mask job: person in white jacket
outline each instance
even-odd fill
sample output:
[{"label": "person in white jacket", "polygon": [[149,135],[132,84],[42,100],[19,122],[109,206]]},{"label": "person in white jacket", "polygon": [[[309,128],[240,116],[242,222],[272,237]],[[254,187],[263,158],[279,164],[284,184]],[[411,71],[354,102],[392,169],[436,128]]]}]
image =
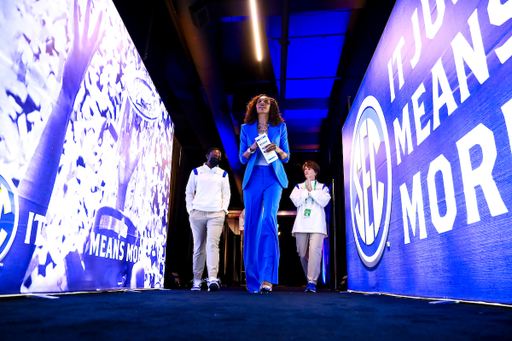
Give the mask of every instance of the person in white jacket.
[{"label": "person in white jacket", "polygon": [[297,250],[308,282],[305,292],[309,292],[316,293],[316,286],[320,271],[321,260],[322,254],[323,240],[327,235],[326,218],[324,208],[329,202],[331,198],[329,191],[326,185],[320,183],[316,180],[320,170],[319,165],[313,161],[306,161],[302,168],[306,179],[304,183],[297,184],[289,197],[297,208],[297,213],[292,232],[292,234],[296,239]]},{"label": "person in white jacket", "polygon": [[218,166],[222,157],[221,151],[214,147],[209,149],[206,155],[207,161],[203,166],[193,169],[186,187],[186,206],[192,231],[194,244],[193,263],[193,284],[191,290],[201,290],[201,279],[206,261],[208,272],[207,285],[209,291],[218,291],[220,283],[217,277],[219,268],[219,243],[228,209],[231,196],[228,173]]}]

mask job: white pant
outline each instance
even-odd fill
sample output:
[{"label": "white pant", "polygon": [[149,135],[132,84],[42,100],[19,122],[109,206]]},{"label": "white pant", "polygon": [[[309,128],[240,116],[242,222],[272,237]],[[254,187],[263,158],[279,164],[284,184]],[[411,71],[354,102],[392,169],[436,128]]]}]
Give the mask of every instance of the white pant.
[{"label": "white pant", "polygon": [[295,233],[297,250],[299,254],[302,266],[308,282],[316,285],[320,272],[322,253],[324,234],[316,233]]},{"label": "white pant", "polygon": [[212,212],[208,212],[193,210],[190,213],[189,219],[193,235],[194,242],[193,265],[193,274],[195,280],[201,280],[206,259],[209,278],[217,278],[219,259],[219,243],[223,228],[225,217],[225,211]]}]

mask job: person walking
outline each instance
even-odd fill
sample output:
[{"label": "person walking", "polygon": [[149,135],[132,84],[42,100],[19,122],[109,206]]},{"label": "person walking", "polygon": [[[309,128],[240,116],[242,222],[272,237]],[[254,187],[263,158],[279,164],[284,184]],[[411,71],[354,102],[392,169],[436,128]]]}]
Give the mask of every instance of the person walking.
[{"label": "person walking", "polygon": [[[283,189],[288,187],[288,180],[283,166],[289,159],[289,146],[286,125],[279,112],[279,108],[276,100],[265,95],[257,95],[248,104],[244,123],[241,127],[240,140],[240,160],[242,164],[247,164],[242,185],[244,193],[245,218],[244,241],[244,260],[248,290],[252,293],[268,292],[272,291],[272,284],[278,284],[279,246],[277,231],[277,213]],[[263,139],[266,133],[269,142],[264,149],[265,155],[276,153],[268,161],[256,142],[257,138]]]},{"label": "person walking", "polygon": [[231,194],[228,175],[226,171],[218,167],[222,157],[220,149],[214,147],[209,149],[206,155],[207,161],[203,166],[193,169],[186,187],[186,206],[193,235],[194,246],[193,259],[193,284],[191,290],[201,290],[202,278],[204,267],[206,261],[208,273],[207,283],[208,291],[217,291],[221,285],[218,278],[219,260],[219,243],[228,209]]},{"label": "person walking", "polygon": [[324,208],[329,202],[331,198],[328,187],[317,181],[317,177],[320,171],[318,164],[313,161],[306,161],[302,168],[306,179],[304,183],[297,184],[289,197],[297,208],[297,213],[292,232],[296,239],[296,244],[301,263],[308,282],[305,292],[309,292],[316,293],[316,286],[320,271],[322,255],[323,240],[327,235],[326,218]]}]

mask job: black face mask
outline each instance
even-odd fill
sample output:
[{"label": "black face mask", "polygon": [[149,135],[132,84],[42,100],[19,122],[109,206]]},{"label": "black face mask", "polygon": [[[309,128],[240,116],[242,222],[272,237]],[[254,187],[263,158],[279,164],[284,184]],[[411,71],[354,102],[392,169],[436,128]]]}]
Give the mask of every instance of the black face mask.
[{"label": "black face mask", "polygon": [[221,160],[221,158],[213,156],[211,156],[209,160],[209,164],[213,167],[214,167],[218,166]]}]

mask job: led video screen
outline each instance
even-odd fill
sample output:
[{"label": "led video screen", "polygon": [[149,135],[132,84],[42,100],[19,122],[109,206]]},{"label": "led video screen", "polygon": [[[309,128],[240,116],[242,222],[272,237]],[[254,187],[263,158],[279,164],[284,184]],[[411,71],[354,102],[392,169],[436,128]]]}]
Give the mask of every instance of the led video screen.
[{"label": "led video screen", "polygon": [[163,287],[172,154],[173,125],[149,75],[111,0],[6,0],[0,7],[0,294]]},{"label": "led video screen", "polygon": [[350,290],[464,300],[512,303],[512,171],[512,1],[428,0],[398,0],[395,6],[342,129],[348,271],[348,286]]}]

